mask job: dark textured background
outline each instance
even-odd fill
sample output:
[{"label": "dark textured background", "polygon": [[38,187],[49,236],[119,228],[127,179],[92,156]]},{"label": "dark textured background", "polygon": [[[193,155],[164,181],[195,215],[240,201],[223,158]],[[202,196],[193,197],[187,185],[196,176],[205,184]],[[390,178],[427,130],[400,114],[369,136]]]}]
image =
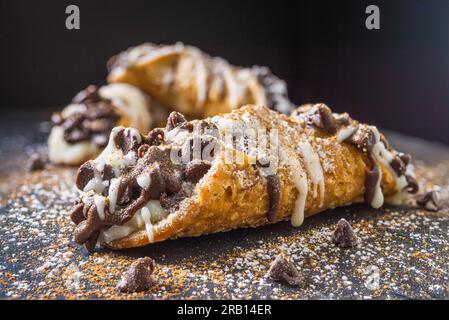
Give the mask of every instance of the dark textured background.
[{"label": "dark textured background", "polygon": [[[172,43],[179,41],[198,46],[210,54],[224,57],[234,64],[248,66],[253,64],[268,65],[278,75],[288,81],[290,96],[294,102],[324,101],[336,111],[349,111],[357,118],[387,128],[449,144],[449,0],[344,1],[136,1],[48,1],[0,0],[0,85],[1,127],[20,122],[22,118],[44,119],[69,101],[74,94],[89,83],[103,83],[106,73],[105,64],[108,57],[130,46],[147,41],[158,43]],[[65,7],[70,4],[78,4],[81,11],[81,31],[65,30]],[[370,4],[379,5],[381,13],[381,31],[368,31],[365,27],[365,7]]]}]

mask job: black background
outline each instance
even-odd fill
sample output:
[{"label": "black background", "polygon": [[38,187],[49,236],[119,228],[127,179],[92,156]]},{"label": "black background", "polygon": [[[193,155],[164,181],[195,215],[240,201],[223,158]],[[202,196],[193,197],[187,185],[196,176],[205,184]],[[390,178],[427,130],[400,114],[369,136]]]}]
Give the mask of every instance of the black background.
[{"label": "black background", "polygon": [[[348,111],[357,119],[402,132],[449,144],[449,0],[342,1],[173,1],[169,0],[151,1],[128,0],[124,1],[46,1],[0,0],[0,80],[1,88],[0,103],[3,121],[32,115],[38,119],[43,119],[66,104],[76,92],[91,83],[103,84],[106,73],[105,62],[112,55],[129,47],[146,41],[169,44],[180,41],[197,46],[211,55],[224,57],[234,64],[245,66],[256,64],[269,66],[273,72],[287,81],[291,99],[298,104],[311,101],[328,103],[337,112]],[[67,30],[65,26],[65,7],[70,4],[79,5],[81,13],[81,30]],[[370,4],[379,5],[381,15],[381,30],[366,30],[365,25],[365,8]]]}]

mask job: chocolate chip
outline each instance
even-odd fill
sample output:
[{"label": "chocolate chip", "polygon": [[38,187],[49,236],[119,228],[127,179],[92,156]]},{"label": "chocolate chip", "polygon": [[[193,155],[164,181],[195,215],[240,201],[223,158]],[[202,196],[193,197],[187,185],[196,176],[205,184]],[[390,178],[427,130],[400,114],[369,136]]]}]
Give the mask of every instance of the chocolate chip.
[{"label": "chocolate chip", "polygon": [[345,248],[353,247],[357,245],[359,241],[359,239],[355,234],[351,226],[348,221],[342,218],[338,222],[336,228],[333,233],[332,236],[332,242],[336,245],[340,247]]},{"label": "chocolate chip", "polygon": [[392,168],[397,175],[400,176],[404,175],[406,171],[406,164],[404,163],[399,155],[396,155],[392,160],[390,163],[391,168]]},{"label": "chocolate chip", "polygon": [[45,169],[45,162],[41,155],[38,153],[32,153],[30,157],[28,163],[28,170],[30,171],[34,171],[41,170]]},{"label": "chocolate chip", "polygon": [[164,140],[164,130],[160,128],[155,128],[149,132],[146,141],[147,141],[149,145],[156,146],[157,146],[162,144]]},{"label": "chocolate chip", "polygon": [[274,175],[270,175],[266,177],[267,183],[267,190],[269,198],[269,206],[267,212],[267,218],[269,222],[275,222],[276,220],[276,215],[279,208],[280,202],[280,182],[279,178],[275,173]]},{"label": "chocolate chip", "polygon": [[419,185],[415,178],[409,175],[406,175],[406,180],[408,184],[407,187],[407,191],[410,193],[414,194],[418,192],[419,190]]},{"label": "chocolate chip", "polygon": [[138,149],[137,154],[139,158],[142,158],[149,149],[150,147],[150,145],[146,144],[141,145]]},{"label": "chocolate chip", "polygon": [[101,100],[102,99],[100,95],[99,94],[99,89],[97,86],[93,85],[89,85],[87,88],[81,91],[72,99],[72,103],[78,103],[76,104],[87,102],[87,101],[92,102],[97,102]]},{"label": "chocolate chip", "polygon": [[179,126],[187,121],[183,115],[181,113],[173,111],[174,112],[171,112],[167,120],[166,129],[168,131],[170,131]]},{"label": "chocolate chip", "polygon": [[92,160],[90,160],[81,165],[81,166],[78,170],[76,177],[76,185],[79,190],[83,190],[87,183],[94,178],[94,164]]},{"label": "chocolate chip", "polygon": [[305,283],[304,279],[299,272],[292,262],[290,262],[286,256],[280,253],[271,264],[268,271],[267,275],[272,279],[278,281],[282,281],[292,286],[301,286]]},{"label": "chocolate chip", "polygon": [[70,209],[69,214],[72,222],[74,222],[77,226],[81,221],[85,220],[85,218],[83,212],[84,205],[82,202],[78,202],[80,203],[75,204],[75,206]]},{"label": "chocolate chip", "polygon": [[191,190],[184,184],[180,191],[174,194],[170,195],[166,193],[162,193],[159,199],[161,206],[168,211],[172,212],[179,209],[180,203],[183,200],[191,194]]},{"label": "chocolate chip", "polygon": [[[107,221],[100,218],[96,207],[92,200],[89,200],[89,203],[84,203],[83,215],[87,218],[78,223],[74,230],[74,241],[78,244],[84,244],[89,251],[94,248],[97,241],[101,228],[108,225]],[[105,215],[107,218],[108,214],[108,210],[107,205],[104,209]],[[81,217],[78,211],[75,219],[79,219]]]},{"label": "chocolate chip", "polygon": [[120,117],[115,111],[110,101],[101,97],[98,93],[98,87],[94,86],[90,86],[82,91],[74,98],[73,103],[81,103],[85,106],[84,110],[72,113],[67,118],[63,119],[61,113],[52,115],[52,122],[57,125],[61,125],[64,130],[64,140],[70,144],[91,140],[95,144],[100,147],[104,147],[107,142],[107,138]]},{"label": "chocolate chip", "polygon": [[345,140],[343,141],[345,142],[353,145],[360,150],[361,150],[366,153],[371,153],[372,150],[376,142],[376,139],[374,134],[372,130],[364,126],[359,126],[359,128],[350,136]]},{"label": "chocolate chip", "polygon": [[113,169],[111,165],[107,164],[105,164],[104,167],[102,174],[102,179],[108,181],[114,178],[115,176],[115,174]]},{"label": "chocolate chip", "polygon": [[145,258],[140,258],[131,265],[130,269],[125,272],[116,287],[119,292],[127,293],[140,292],[146,290],[151,287],[154,282],[152,276],[155,268],[155,264],[153,260],[148,257],[143,257]]},{"label": "chocolate chip", "polygon": [[427,192],[420,196],[417,200],[417,204],[422,207],[429,211],[438,211],[440,208],[440,199],[438,191],[432,190]]},{"label": "chocolate chip", "polygon": [[188,163],[185,168],[185,174],[186,180],[193,183],[197,183],[209,170],[211,167],[211,163],[208,161],[200,160],[196,159]]},{"label": "chocolate chip", "polygon": [[164,171],[164,178],[166,189],[169,193],[174,193],[178,192],[181,188],[182,184],[182,175],[180,171],[178,170],[173,170],[169,171]]},{"label": "chocolate chip", "polygon": [[91,253],[93,252],[97,244],[98,239],[100,232],[100,230],[94,231],[84,244],[88,252]]},{"label": "chocolate chip", "polygon": [[380,140],[388,150],[392,150],[391,146],[389,142],[386,138],[384,134],[380,133]]},{"label": "chocolate chip", "polygon": [[335,134],[337,130],[337,124],[330,108],[324,104],[320,103],[312,106],[307,106],[302,108],[298,108],[292,115],[296,117],[304,120],[306,124],[310,125],[323,130],[326,134]]},{"label": "chocolate chip", "polygon": [[140,146],[138,141],[125,129],[123,129],[115,133],[114,140],[114,142],[117,148],[118,148],[125,154],[132,150],[137,152],[139,146]]},{"label": "chocolate chip", "polygon": [[348,113],[342,113],[344,114],[339,114],[335,116],[334,117],[337,128],[343,127],[345,126],[349,126],[351,123],[351,119]]}]

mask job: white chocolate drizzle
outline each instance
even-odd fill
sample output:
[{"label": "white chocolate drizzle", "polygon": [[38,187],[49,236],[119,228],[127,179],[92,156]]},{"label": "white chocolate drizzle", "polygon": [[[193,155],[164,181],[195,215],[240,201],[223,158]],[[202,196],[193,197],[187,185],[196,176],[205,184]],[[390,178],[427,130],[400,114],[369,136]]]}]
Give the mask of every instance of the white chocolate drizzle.
[{"label": "white chocolate drizzle", "polygon": [[356,127],[348,126],[347,127],[343,127],[338,131],[337,136],[337,141],[340,143],[344,142],[344,141],[352,135],[357,129]]},{"label": "white chocolate drizzle", "polygon": [[109,207],[111,213],[114,213],[115,211],[117,201],[118,191],[120,185],[121,179],[119,178],[112,178],[111,181],[108,193]]},{"label": "white chocolate drizzle", "polygon": [[298,192],[298,195],[295,204],[293,212],[291,218],[291,222],[292,226],[297,227],[302,226],[304,219],[304,213],[308,190],[307,178],[304,174],[301,163],[292,155],[288,156],[288,154],[284,159],[290,170],[292,179],[295,186]]},{"label": "white chocolate drizzle", "polygon": [[325,188],[323,171],[318,154],[314,150],[311,144],[307,141],[299,142],[299,149],[302,155],[308,175],[312,181],[313,189],[313,196],[315,199],[318,195],[318,186],[320,193],[320,206],[323,206]]},{"label": "white chocolate drizzle", "polygon": [[97,211],[98,215],[101,220],[104,220],[105,216],[105,208],[106,204],[105,197],[102,196],[97,194],[94,194],[94,201]]},{"label": "white chocolate drizzle", "polygon": [[145,174],[138,176],[137,179],[136,179],[139,186],[144,189],[148,188],[151,183],[151,177],[149,175]]}]

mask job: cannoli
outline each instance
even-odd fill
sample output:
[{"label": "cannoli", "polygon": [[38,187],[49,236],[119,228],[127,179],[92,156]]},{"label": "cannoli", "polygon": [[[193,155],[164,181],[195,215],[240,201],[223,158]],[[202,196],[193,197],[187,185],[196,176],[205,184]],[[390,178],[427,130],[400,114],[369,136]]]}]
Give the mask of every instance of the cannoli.
[{"label": "cannoli", "polygon": [[107,144],[110,132],[116,126],[122,125],[136,128],[146,134],[152,126],[160,124],[158,120],[164,116],[155,103],[151,102],[148,96],[139,89],[129,84],[111,84],[100,87],[91,85],[77,94],[69,105],[64,108],[62,112],[54,113],[52,117],[53,128],[48,139],[49,158],[53,163],[74,165],[78,165],[98,155]]},{"label": "cannoli", "polygon": [[138,86],[167,107],[180,112],[188,118],[201,119],[222,113],[226,113],[246,104],[267,105],[276,110],[288,114],[294,109],[287,97],[286,83],[273,75],[268,68],[256,66],[249,68],[244,68],[233,66],[223,59],[211,57],[192,46],[186,46],[180,43],[170,46],[160,46],[147,43],[129,49],[111,58],[108,63],[109,74],[108,79],[109,83],[124,82]]},{"label": "cannoli", "polygon": [[114,250],[140,246],[164,240],[220,232],[243,227],[255,227],[290,219],[292,226],[301,226],[304,218],[331,208],[363,201],[378,209],[385,201],[400,203],[408,192],[417,192],[417,186],[409,156],[395,151],[376,127],[359,123],[345,114],[335,114],[324,104],[301,106],[290,117],[264,107],[248,105],[228,113],[201,120],[187,121],[180,113],[171,112],[165,128],[154,129],[147,135],[140,134],[136,129],[119,127],[113,129],[107,147],[99,157],[82,165],[78,171],[76,183],[81,192],[80,199],[69,212],[75,225],[74,240],[91,250],[99,243]]}]

